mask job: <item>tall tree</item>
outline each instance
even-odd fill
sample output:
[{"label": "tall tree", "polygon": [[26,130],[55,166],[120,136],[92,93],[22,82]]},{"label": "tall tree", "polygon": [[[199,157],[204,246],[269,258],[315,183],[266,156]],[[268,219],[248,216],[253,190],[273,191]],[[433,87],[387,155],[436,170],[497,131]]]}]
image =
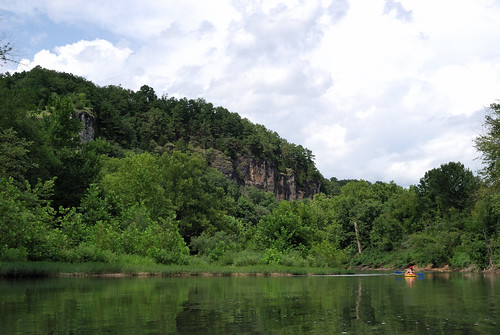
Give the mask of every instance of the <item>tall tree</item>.
[{"label": "tall tree", "polygon": [[483,237],[488,253],[488,265],[493,268],[493,256],[500,247],[500,227],[498,223],[500,219],[500,103],[494,103],[490,105],[489,113],[485,116],[485,120],[484,124],[485,132],[475,139],[475,146],[477,150],[481,152],[482,162],[486,165],[482,172],[485,183],[484,187],[480,191],[479,201],[477,201],[474,213],[478,223],[477,227]]},{"label": "tall tree", "polygon": [[478,181],[471,171],[465,167],[462,163],[456,162],[451,162],[443,165],[437,168],[427,171],[421,180],[418,186],[419,196],[425,209],[430,211],[434,211],[446,216],[449,209],[454,208],[460,211],[464,210],[472,205],[473,195],[478,188]]},{"label": "tall tree", "polygon": [[482,161],[485,165],[483,172],[486,179],[491,183],[497,184],[500,183],[500,103],[494,103],[490,105],[489,113],[485,117],[484,127],[485,131],[483,135],[478,136],[475,140],[475,146],[477,150],[481,152]]},{"label": "tall tree", "polygon": [[341,247],[344,248],[355,245],[358,253],[361,254],[363,250],[369,243],[369,236],[374,219],[380,214],[382,207],[382,203],[374,192],[373,188],[367,181],[361,180],[359,181],[352,181],[348,183],[341,188],[341,194],[333,198],[336,220],[342,227],[342,232],[340,237]]},{"label": "tall tree", "polygon": [[16,181],[20,182],[25,179],[25,174],[31,164],[28,154],[29,150],[28,148],[31,143],[22,138],[19,137],[16,131],[11,128],[0,130],[0,177],[13,177]]}]

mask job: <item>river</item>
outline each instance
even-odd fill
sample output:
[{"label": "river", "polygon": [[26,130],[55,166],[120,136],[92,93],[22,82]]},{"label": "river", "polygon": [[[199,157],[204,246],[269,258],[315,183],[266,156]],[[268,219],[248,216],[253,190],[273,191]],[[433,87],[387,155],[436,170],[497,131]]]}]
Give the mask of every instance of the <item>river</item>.
[{"label": "river", "polygon": [[352,276],[222,277],[70,278],[0,280],[0,334],[387,334],[496,334],[500,328],[500,276],[464,273],[427,273],[422,277],[411,279],[393,274],[374,273]]}]

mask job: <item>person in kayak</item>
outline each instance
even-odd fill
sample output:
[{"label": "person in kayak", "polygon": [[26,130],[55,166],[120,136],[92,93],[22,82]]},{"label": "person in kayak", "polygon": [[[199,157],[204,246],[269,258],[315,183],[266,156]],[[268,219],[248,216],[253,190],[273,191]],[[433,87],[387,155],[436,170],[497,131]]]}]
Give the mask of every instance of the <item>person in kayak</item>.
[{"label": "person in kayak", "polygon": [[413,268],[413,266],[410,266],[409,269],[406,270],[405,275],[411,275],[415,274]]}]

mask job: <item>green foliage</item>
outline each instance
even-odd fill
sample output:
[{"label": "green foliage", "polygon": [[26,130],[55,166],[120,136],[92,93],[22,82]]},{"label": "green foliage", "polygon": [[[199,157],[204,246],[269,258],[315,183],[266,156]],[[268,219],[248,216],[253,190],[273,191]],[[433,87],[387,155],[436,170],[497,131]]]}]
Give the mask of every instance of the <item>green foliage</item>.
[{"label": "green foliage", "polygon": [[76,147],[80,142],[79,133],[83,126],[79,120],[71,117],[74,112],[74,106],[70,98],[61,98],[54,95],[52,103],[48,106],[48,110],[44,112],[42,123],[50,143],[55,150],[60,150],[69,148],[72,149]]},{"label": "green foliage", "polygon": [[53,247],[50,245],[52,234],[58,233],[50,230],[50,223],[53,215],[53,211],[47,200],[53,189],[53,182],[49,181],[44,183],[39,183],[32,188],[27,181],[24,190],[18,188],[12,178],[0,178],[0,245],[4,248],[26,248],[28,259],[39,259],[45,247]]},{"label": "green foliage", "polygon": [[489,183],[496,184],[498,185],[500,180],[500,103],[492,103],[490,106],[489,113],[485,117],[484,128],[484,133],[475,139],[475,147],[481,153],[484,166],[483,175]]},{"label": "green foliage", "polygon": [[[0,75],[0,258],[7,260],[47,260],[77,262],[114,262],[125,255],[163,264],[197,263],[201,268],[210,264],[297,266],[311,265],[321,267],[428,264],[481,269],[498,267],[500,256],[500,191],[499,174],[499,104],[492,104],[485,122],[485,133],[477,138],[475,143],[486,165],[481,181],[460,163],[451,162],[426,172],[418,185],[404,189],[394,183],[324,179],[315,167],[313,154],[309,149],[287,142],[276,133],[202,99],[158,97],[151,87],[144,85],[136,92],[117,86],[98,87],[85,79],[36,67],[30,72]],[[245,184],[238,172],[239,162],[248,158],[265,162],[279,173],[293,176],[302,190],[315,190],[320,186],[321,193],[303,201],[279,202],[273,194]],[[81,121],[72,117],[75,111],[85,111],[94,117],[96,140],[80,144]],[[223,174],[210,166],[217,166]]]},{"label": "green foliage", "polygon": [[96,262],[111,263],[116,260],[116,255],[109,250],[104,250],[91,243],[82,243],[75,248],[72,255],[69,260],[75,262]]},{"label": "green foliage", "polygon": [[357,251],[356,242],[355,227],[354,222],[358,225],[359,239],[363,249],[369,245],[369,236],[373,221],[380,213],[382,208],[382,202],[377,199],[372,187],[368,182],[362,180],[360,181],[351,181],[341,187],[341,194],[333,199],[333,207],[335,214],[334,220],[341,226],[342,233],[339,235],[340,245],[342,249],[349,247]]},{"label": "green foliage", "polygon": [[453,256],[453,250],[457,245],[459,241],[459,233],[441,232],[438,234],[427,232],[411,234],[408,244],[411,259],[413,263],[419,264],[422,266],[432,265],[438,267],[448,264]]},{"label": "green foliage", "polygon": [[194,237],[191,241],[190,245],[192,252],[205,256],[211,261],[216,261],[220,259],[227,253],[236,250],[237,246],[235,237],[230,235],[223,231],[218,231],[212,237],[206,233],[201,234],[200,236]]},{"label": "green foliage", "polygon": [[12,127],[7,129],[0,129],[0,177],[6,178],[10,177],[19,182],[23,182],[25,178],[25,175],[28,169],[32,164],[29,159],[28,152],[29,154],[29,146],[33,143],[27,141],[23,138],[19,137],[17,132]]},{"label": "green foliage", "polygon": [[9,248],[5,246],[0,249],[0,261],[7,262],[23,262],[27,261],[27,255],[28,257],[27,250],[23,247],[13,248]]},{"label": "green foliage", "polygon": [[250,250],[243,250],[234,254],[233,263],[236,266],[242,267],[245,266],[254,266],[260,264],[263,258],[263,256],[261,252],[254,251]]},{"label": "green foliage", "polygon": [[382,251],[390,251],[395,250],[398,248],[402,238],[402,233],[403,231],[401,222],[394,218],[393,218],[386,214],[382,214],[376,218],[373,222],[373,226],[370,234],[370,238],[371,244],[377,248]]},{"label": "green foliage", "polygon": [[341,250],[332,243],[327,240],[322,240],[322,241],[313,245],[310,252],[308,259],[311,266],[319,267],[323,267],[340,268],[348,263],[348,252],[345,250]]},{"label": "green foliage", "polygon": [[478,187],[478,182],[470,170],[466,169],[462,163],[449,162],[451,163],[443,164],[439,167],[426,172],[424,176],[420,181],[418,186],[419,198],[422,204],[427,211],[446,216],[448,216],[450,209],[464,210],[470,207],[472,203],[474,193]]},{"label": "green foliage", "polygon": [[314,228],[305,224],[299,215],[299,203],[295,202],[281,202],[278,206],[272,213],[261,220],[258,225],[256,238],[260,246],[264,248],[271,248],[283,252],[292,249],[300,249],[309,246],[309,244],[314,242]]},{"label": "green foliage", "polygon": [[265,250],[265,253],[262,259],[263,264],[274,265],[281,264],[281,263],[283,256],[283,251],[278,249],[274,247]]}]

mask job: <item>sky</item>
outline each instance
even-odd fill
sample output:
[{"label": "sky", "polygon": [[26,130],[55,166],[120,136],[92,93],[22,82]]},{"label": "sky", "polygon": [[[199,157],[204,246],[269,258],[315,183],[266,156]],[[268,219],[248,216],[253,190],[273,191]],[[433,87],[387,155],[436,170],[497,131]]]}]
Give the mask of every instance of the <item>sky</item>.
[{"label": "sky", "polygon": [[312,150],[317,168],[327,178],[393,182],[403,186],[416,185],[426,172],[449,162],[460,162],[475,173],[482,168],[479,154],[474,147],[474,139],[484,132],[482,125],[488,106],[500,99],[500,0],[301,0],[295,1],[265,0],[115,0],[0,0],[0,36],[14,46],[18,63],[9,63],[0,68],[0,72],[28,71],[36,65],[81,76],[100,86],[117,85],[134,90],[146,85],[154,88],[158,96],[194,99],[202,98],[278,133],[284,139]]}]

